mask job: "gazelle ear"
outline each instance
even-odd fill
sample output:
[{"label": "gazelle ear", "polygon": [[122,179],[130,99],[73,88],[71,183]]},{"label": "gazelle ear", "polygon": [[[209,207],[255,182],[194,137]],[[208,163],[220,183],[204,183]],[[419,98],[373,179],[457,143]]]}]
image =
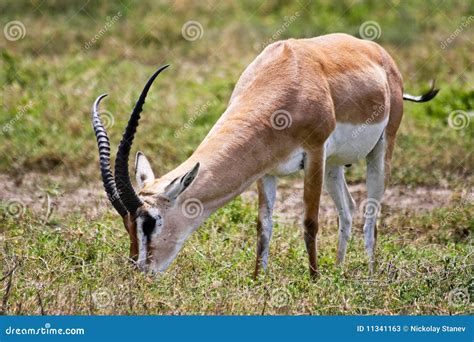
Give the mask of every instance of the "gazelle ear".
[{"label": "gazelle ear", "polygon": [[184,175],[180,177],[175,178],[165,189],[165,193],[168,198],[173,201],[184,191],[189,187],[196,177],[199,171],[200,163],[198,162],[193,168],[192,170],[188,172]]},{"label": "gazelle ear", "polygon": [[135,170],[136,180],[138,184],[140,189],[142,189],[146,183],[153,181],[155,178],[154,174],[151,168],[151,166],[149,162],[143,153],[139,151],[136,155],[135,168]]}]

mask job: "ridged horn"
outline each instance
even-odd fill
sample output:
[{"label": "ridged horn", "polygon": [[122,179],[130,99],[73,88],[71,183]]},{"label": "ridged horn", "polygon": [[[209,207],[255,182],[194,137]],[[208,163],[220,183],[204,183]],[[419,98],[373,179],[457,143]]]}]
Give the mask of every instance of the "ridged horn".
[{"label": "ridged horn", "polygon": [[128,165],[129,155],[138,124],[140,119],[140,115],[148,92],[153,82],[160,73],[170,65],[164,65],[157,70],[151,77],[146,84],[132,112],[118,149],[115,166],[115,179],[119,195],[122,202],[131,214],[135,214],[138,208],[143,205],[143,201],[139,198],[134,189],[131,182],[128,169]]},{"label": "ridged horn", "polygon": [[92,123],[96,138],[99,152],[100,169],[104,188],[110,201],[119,214],[123,217],[127,214],[127,210],[121,201],[121,200],[117,191],[115,180],[111,170],[110,161],[110,142],[105,128],[101,120],[98,108],[102,99],[108,95],[106,94],[101,94],[95,101],[92,108]]}]

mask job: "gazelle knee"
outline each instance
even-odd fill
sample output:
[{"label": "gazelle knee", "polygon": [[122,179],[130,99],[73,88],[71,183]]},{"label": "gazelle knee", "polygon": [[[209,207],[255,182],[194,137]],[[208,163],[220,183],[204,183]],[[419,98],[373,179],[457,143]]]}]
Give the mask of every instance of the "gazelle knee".
[{"label": "gazelle knee", "polygon": [[351,210],[349,209],[350,210],[345,210],[339,211],[338,215],[341,226],[346,227],[350,227],[352,224],[352,215],[353,217]]},{"label": "gazelle knee", "polygon": [[352,234],[350,229],[345,229],[341,228],[339,231],[340,237],[342,239],[346,241],[346,242],[350,240]]},{"label": "gazelle knee", "polygon": [[346,242],[348,242],[350,240],[351,236],[351,232],[350,230],[346,230],[340,229],[339,233],[340,235],[340,239],[341,239]]},{"label": "gazelle knee", "polygon": [[339,214],[339,225],[341,233],[345,236],[346,234],[349,238],[351,234],[352,218],[352,214],[349,212],[345,212],[341,214]]}]

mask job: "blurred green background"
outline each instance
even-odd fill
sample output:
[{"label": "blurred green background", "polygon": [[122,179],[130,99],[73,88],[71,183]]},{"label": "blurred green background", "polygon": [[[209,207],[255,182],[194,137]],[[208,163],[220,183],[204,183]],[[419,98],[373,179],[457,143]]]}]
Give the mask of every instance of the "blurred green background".
[{"label": "blurred green background", "polygon": [[[406,92],[417,93],[426,89],[430,79],[436,78],[442,90],[437,100],[425,106],[406,104],[406,115],[395,157],[394,182],[436,184],[440,177],[451,178],[469,176],[473,160],[468,138],[472,138],[472,125],[460,131],[445,131],[450,113],[455,110],[470,111],[473,103],[472,40],[472,16],[474,5],[471,1],[425,1],[421,2],[377,1],[243,1],[235,2],[217,1],[133,2],[121,1],[102,3],[86,1],[7,1],[0,4],[0,17],[2,25],[17,19],[24,25],[24,37],[14,41],[0,39],[1,61],[0,81],[3,85],[0,125],[12,124],[10,129],[0,136],[1,171],[16,174],[32,171],[62,172],[90,176],[95,174],[95,144],[89,121],[91,105],[96,96],[104,92],[111,94],[102,107],[111,114],[112,124],[109,130],[113,142],[117,142],[133,104],[146,79],[159,65],[170,63],[172,68],[161,77],[149,96],[136,144],[141,150],[153,152],[152,161],[160,175],[190,154],[224,110],[232,90],[241,72],[269,42],[290,37],[311,37],[333,32],[345,32],[359,37],[361,26],[368,21],[375,21],[381,29],[377,42],[384,46],[395,59],[404,77]],[[197,22],[199,32],[193,41],[182,36],[186,23]],[[446,48],[442,48],[444,42],[461,27],[461,31]],[[429,167],[437,177],[417,174]],[[191,117],[193,129],[181,129]],[[11,124],[20,111],[26,114]],[[361,173],[353,175],[351,180],[360,180]],[[415,169],[408,170],[403,166],[410,165]],[[466,156],[461,163],[459,154]]]}]

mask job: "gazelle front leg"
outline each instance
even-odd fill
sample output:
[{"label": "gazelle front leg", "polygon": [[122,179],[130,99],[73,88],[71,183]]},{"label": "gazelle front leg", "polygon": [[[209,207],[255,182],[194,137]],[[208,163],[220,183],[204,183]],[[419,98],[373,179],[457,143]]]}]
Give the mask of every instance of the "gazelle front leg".
[{"label": "gazelle front leg", "polygon": [[373,274],[375,263],[375,247],[377,235],[376,221],[381,208],[381,201],[384,191],[384,170],[385,148],[385,138],[383,134],[373,149],[366,157],[367,167],[367,176],[366,183],[368,196],[364,210],[364,218],[365,218],[363,231],[364,231],[365,246],[369,260],[369,272]]},{"label": "gazelle front leg", "polygon": [[257,252],[255,269],[254,274],[254,280],[258,275],[261,266],[265,272],[266,270],[268,261],[269,247],[273,227],[272,216],[276,195],[276,176],[266,175],[257,181],[258,193],[258,206],[257,233]]},{"label": "gazelle front leg", "polygon": [[317,267],[317,236],[319,225],[318,219],[320,199],[324,175],[324,147],[320,146],[309,151],[307,151],[307,166],[305,166],[304,189],[304,202],[305,208],[304,231],[304,238],[309,260],[309,268],[311,276],[316,276],[318,272]]}]

